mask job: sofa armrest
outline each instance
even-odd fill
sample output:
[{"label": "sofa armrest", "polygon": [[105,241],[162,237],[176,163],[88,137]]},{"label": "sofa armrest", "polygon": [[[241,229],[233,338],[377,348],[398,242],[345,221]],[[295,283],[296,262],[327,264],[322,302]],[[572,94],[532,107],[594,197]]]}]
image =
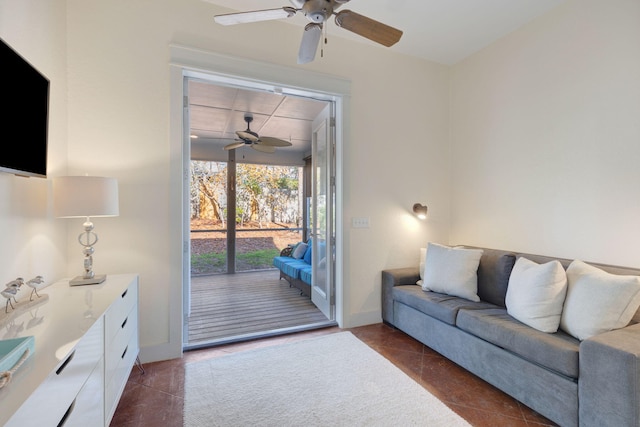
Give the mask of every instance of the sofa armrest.
[{"label": "sofa armrest", "polygon": [[408,268],[404,268],[385,270],[382,271],[382,290],[381,294],[382,304],[382,317],[383,321],[393,324],[393,304],[392,291],[394,286],[403,285],[415,285],[418,280],[420,279],[418,267],[412,267]]},{"label": "sofa armrest", "polygon": [[291,257],[292,255],[293,246],[291,245],[288,246],[282,249],[281,253],[280,251],[280,256],[286,256]]},{"label": "sofa armrest", "polygon": [[635,324],[624,328],[601,334],[583,341],[580,346],[579,361],[579,414],[580,426],[637,426],[640,418],[640,324]]}]

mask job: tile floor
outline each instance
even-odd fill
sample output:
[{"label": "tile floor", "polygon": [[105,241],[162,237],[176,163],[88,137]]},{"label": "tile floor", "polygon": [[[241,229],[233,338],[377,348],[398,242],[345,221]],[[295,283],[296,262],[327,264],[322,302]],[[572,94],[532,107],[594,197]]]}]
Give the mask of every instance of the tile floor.
[{"label": "tile floor", "polygon": [[[357,337],[383,355],[474,426],[527,426],[532,427],[551,426],[555,424],[491,386],[405,334],[387,325],[377,324],[349,329]],[[216,357],[234,352],[297,340],[318,335],[339,332],[340,328],[334,327],[289,335],[186,352],[181,359],[144,364],[145,375],[134,367],[110,427],[147,427],[152,426],[181,427],[184,390],[184,367],[185,363]]]}]

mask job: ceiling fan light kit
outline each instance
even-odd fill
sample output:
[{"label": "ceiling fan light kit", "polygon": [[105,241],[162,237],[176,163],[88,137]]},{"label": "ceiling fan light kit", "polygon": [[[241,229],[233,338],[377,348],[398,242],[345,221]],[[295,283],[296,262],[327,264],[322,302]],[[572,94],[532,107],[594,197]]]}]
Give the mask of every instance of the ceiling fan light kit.
[{"label": "ceiling fan light kit", "polygon": [[291,18],[300,10],[311,23],[305,26],[298,54],[298,64],[313,62],[320,41],[323,25],[331,16],[335,14],[335,22],[337,26],[387,47],[391,46],[398,42],[402,35],[402,31],[372,19],[349,10],[344,10],[337,13],[335,11],[350,0],[289,0],[294,7],[286,6],[275,9],[233,13],[214,16],[214,21],[222,25],[230,25],[262,21]]}]

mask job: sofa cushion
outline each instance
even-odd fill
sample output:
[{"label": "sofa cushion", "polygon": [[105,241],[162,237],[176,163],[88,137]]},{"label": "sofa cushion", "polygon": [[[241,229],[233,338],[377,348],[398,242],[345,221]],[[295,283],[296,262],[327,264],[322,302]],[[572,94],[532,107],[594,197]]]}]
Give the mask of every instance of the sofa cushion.
[{"label": "sofa cushion", "polygon": [[567,269],[568,287],[560,325],[561,329],[581,340],[586,339],[597,334],[624,327],[628,325],[640,305],[640,277],[631,275],[620,275],[612,274],[578,260],[574,260]]},{"label": "sofa cushion", "polygon": [[429,243],[427,247],[426,261],[422,289],[426,291],[432,291],[460,297],[473,301],[480,301],[477,292],[477,273],[479,261],[483,251],[479,249],[454,248],[433,243]]},{"label": "sofa cushion", "polygon": [[301,270],[306,267],[311,267],[307,263],[302,260],[297,260],[293,258],[284,256],[286,257],[275,257],[273,261],[273,265],[279,269],[284,273],[294,279],[299,279]]},{"label": "sofa cushion", "polygon": [[309,239],[307,243],[307,248],[304,254],[302,259],[308,264],[311,264],[312,260],[312,250],[313,244],[312,239]]},{"label": "sofa cushion", "polygon": [[474,309],[483,309],[496,307],[490,304],[482,302],[474,302],[461,298],[441,293],[433,292],[424,292],[419,287],[412,285],[402,285],[393,287],[392,294],[393,300],[397,301],[415,309],[450,325],[455,325],[456,317],[458,312],[461,308]]},{"label": "sofa cushion", "polygon": [[478,296],[482,300],[505,308],[505,298],[508,287],[508,283],[512,269],[516,260],[515,254],[505,251],[490,249],[485,249],[480,260],[477,275]]},{"label": "sofa cushion", "polygon": [[312,281],[312,267],[308,265],[307,266],[300,269],[300,279],[304,282],[309,285],[311,285]]},{"label": "sofa cushion", "polygon": [[292,260],[292,258],[288,256],[278,256],[274,258],[272,262],[273,266],[281,270],[282,270],[282,266],[287,262],[291,260]]},{"label": "sofa cushion", "polygon": [[458,313],[456,323],[459,328],[482,339],[507,350],[521,357],[571,378],[578,378],[579,370],[578,362],[579,356],[579,341],[573,337],[561,331],[554,334],[544,333],[528,326],[516,320],[507,313],[506,309],[500,308],[481,310],[471,310],[461,309]]},{"label": "sofa cushion", "polygon": [[565,271],[560,262],[556,260],[541,264],[531,261],[524,257],[519,257],[516,262],[512,271],[506,296],[506,306],[508,314],[525,324],[543,332],[553,333],[558,330],[567,288],[567,280]]}]

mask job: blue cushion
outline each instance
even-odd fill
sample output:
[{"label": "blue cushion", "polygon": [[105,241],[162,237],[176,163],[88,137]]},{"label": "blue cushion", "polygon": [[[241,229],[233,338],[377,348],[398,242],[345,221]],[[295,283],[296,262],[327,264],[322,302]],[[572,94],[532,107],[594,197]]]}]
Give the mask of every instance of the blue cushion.
[{"label": "blue cushion", "polygon": [[274,260],[274,265],[287,275],[295,279],[300,278],[300,273],[302,269],[310,265],[301,260],[297,260],[290,257],[275,257]]},{"label": "blue cushion", "polygon": [[312,260],[312,250],[313,244],[312,239],[309,239],[307,243],[308,247],[302,259],[308,264],[311,264]]},{"label": "blue cushion", "polygon": [[313,267],[309,266],[301,269],[300,274],[300,279],[304,282],[310,285],[311,285],[312,281],[312,268]]},{"label": "blue cushion", "polygon": [[291,257],[283,256],[279,256],[274,258],[272,263],[276,268],[281,269],[281,268],[284,264],[286,261],[291,259]]}]

